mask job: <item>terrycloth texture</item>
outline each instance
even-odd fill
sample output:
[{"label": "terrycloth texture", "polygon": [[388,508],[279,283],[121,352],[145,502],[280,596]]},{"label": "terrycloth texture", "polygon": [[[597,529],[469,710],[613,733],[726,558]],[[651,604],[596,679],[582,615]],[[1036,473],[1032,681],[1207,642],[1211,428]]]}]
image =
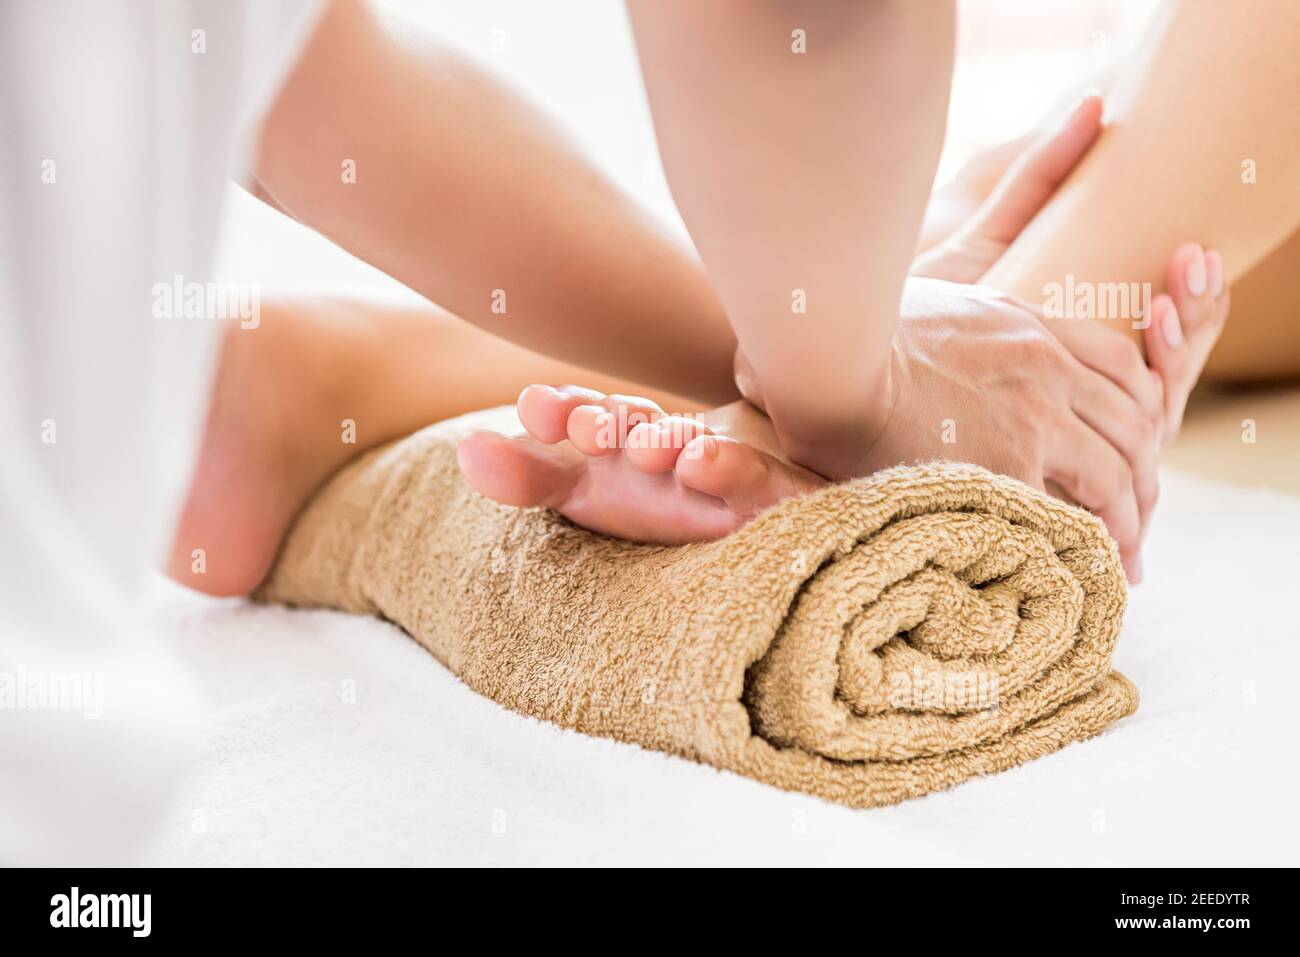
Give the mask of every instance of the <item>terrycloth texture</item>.
[{"label": "terrycloth texture", "polygon": [[301,514],[261,595],[266,600],[379,614],[403,626],[472,688],[516,710],[583,731],[673,752],[776,784],[862,807],[891,803],[1039,756],[1098,731],[1136,707],[1136,690],[1108,665],[1124,604],[1124,582],[1113,545],[1096,519],[1017,484],[968,466],[938,465],[894,470],[781,505],[723,541],[681,548],[634,545],[580,531],[552,513],[506,509],[479,497],[459,481],[454,442],[476,420],[465,416],[361,457],[331,480]]}]

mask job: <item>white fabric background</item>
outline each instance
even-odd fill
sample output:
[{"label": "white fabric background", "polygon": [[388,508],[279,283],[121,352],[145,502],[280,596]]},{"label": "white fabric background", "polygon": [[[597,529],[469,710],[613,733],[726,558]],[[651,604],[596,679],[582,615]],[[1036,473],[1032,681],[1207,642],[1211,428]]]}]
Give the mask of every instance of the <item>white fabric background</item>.
[{"label": "white fabric background", "polygon": [[[0,861],[116,860],[141,840],[165,805],[190,749],[191,699],[167,642],[158,642],[136,613],[140,589],[167,541],[201,431],[219,323],[213,320],[153,318],[152,288],[180,274],[188,281],[209,282],[227,177],[247,146],[247,134],[311,22],[309,0],[271,2],[7,0],[0,7],[0,380],[0,673],[99,675],[108,701],[98,721],[57,709],[0,707]],[[205,52],[192,48],[195,29],[205,30]]]},{"label": "white fabric background", "polygon": [[1300,666],[1300,626],[1296,626],[1294,541],[1300,540],[1300,500],[1271,492],[1236,488],[1166,472],[1148,549],[1148,581],[1134,590],[1115,662],[1142,692],[1140,711],[1100,736],[1024,766],[895,807],[859,812],[629,745],[589,738],[513,714],[471,692],[398,628],[385,622],[328,611],[293,611],[202,599],[170,586],[158,595],[157,615],[176,634],[198,677],[206,735],[202,760],[149,859],[174,864],[776,864],[1294,865],[1300,862],[1300,781],[1291,677]]}]

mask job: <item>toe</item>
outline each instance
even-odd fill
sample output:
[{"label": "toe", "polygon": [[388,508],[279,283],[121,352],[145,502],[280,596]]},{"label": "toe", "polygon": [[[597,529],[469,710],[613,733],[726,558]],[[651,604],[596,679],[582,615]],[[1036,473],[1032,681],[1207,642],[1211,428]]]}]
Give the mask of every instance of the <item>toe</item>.
[{"label": "toe", "polygon": [[598,402],[604,398],[602,393],[574,386],[553,387],[548,385],[530,385],[523,390],[517,402],[517,414],[524,427],[533,437],[542,442],[552,444],[562,441],[567,437],[567,421],[574,408],[587,403]]},{"label": "toe", "polygon": [[790,496],[810,492],[822,484],[816,477],[788,465],[740,441],[722,436],[700,436],[687,444],[679,456],[676,465],[676,476],[686,486],[722,499],[740,516],[747,517]]},{"label": "toe", "polygon": [[567,437],[581,451],[590,456],[603,456],[625,448],[629,432],[639,425],[652,422],[663,415],[662,409],[649,399],[611,393],[597,403],[578,404],[571,412],[567,421]]},{"label": "toe", "polygon": [[618,394],[609,394],[601,403],[615,418],[615,431],[618,441],[617,447],[625,449],[629,433],[638,426],[655,422],[664,416],[664,411],[658,404],[649,399],[643,397]]},{"label": "toe", "polygon": [[567,420],[566,431],[569,441],[586,456],[604,456],[618,451],[622,443],[618,428],[618,417],[602,405],[594,404],[581,404],[573,409]]},{"label": "toe", "polygon": [[574,488],[582,471],[582,457],[566,446],[546,445],[528,437],[510,438],[489,431],[476,431],[465,436],[457,446],[457,457],[462,473],[470,486],[483,495],[504,504],[520,507],[559,507]]},{"label": "toe", "polygon": [[631,429],[627,438],[625,452],[628,462],[639,471],[651,473],[668,471],[673,468],[683,448],[697,436],[713,434],[709,428],[697,420],[683,416],[665,416],[653,422],[640,424]]}]

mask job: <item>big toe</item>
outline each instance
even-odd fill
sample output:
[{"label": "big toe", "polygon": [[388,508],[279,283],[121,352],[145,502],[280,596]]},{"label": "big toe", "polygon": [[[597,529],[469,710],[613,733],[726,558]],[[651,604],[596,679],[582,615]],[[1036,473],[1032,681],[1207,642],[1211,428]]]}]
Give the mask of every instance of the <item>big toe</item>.
[{"label": "big toe", "polygon": [[517,507],[556,507],[565,500],[580,476],[581,458],[567,445],[546,445],[527,437],[512,438],[486,431],[476,431],[465,436],[457,446],[457,457],[462,473],[469,485],[481,494],[498,502]]}]

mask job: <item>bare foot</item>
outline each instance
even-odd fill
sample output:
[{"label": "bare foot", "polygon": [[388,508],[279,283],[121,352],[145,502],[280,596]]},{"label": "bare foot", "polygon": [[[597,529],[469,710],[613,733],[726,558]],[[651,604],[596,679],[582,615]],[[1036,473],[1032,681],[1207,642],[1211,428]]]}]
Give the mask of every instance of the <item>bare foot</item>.
[{"label": "bare foot", "polygon": [[340,440],[339,421],[329,414],[329,394],[338,377],[324,367],[323,331],[300,328],[291,310],[273,314],[264,309],[262,325],[251,331],[233,326],[226,332],[202,445],[167,567],[168,576],[201,592],[222,596],[249,594],[270,570],[281,540],[302,504],[325,478],[358,450]]},{"label": "bare foot", "polygon": [[1172,438],[1179,430],[1188,399],[1224,326],[1230,308],[1230,296],[1220,255],[1214,251],[1205,251],[1196,243],[1187,243],[1176,250],[1166,276],[1166,292],[1155,297],[1151,304],[1152,321],[1144,331],[1144,344],[1148,363],[1160,376],[1164,384],[1166,419],[1165,440]]},{"label": "bare foot", "polygon": [[695,417],[669,416],[649,399],[600,393],[571,386],[560,389],[534,384],[523,391],[518,402],[518,416],[530,436],[513,438],[490,432],[475,432],[463,438],[457,454],[468,483],[485,496],[508,505],[553,507],[578,525],[606,534],[643,542],[677,544],[723,537],[783,498],[812,491],[826,483],[821,478],[782,459],[768,420],[743,401]]}]

